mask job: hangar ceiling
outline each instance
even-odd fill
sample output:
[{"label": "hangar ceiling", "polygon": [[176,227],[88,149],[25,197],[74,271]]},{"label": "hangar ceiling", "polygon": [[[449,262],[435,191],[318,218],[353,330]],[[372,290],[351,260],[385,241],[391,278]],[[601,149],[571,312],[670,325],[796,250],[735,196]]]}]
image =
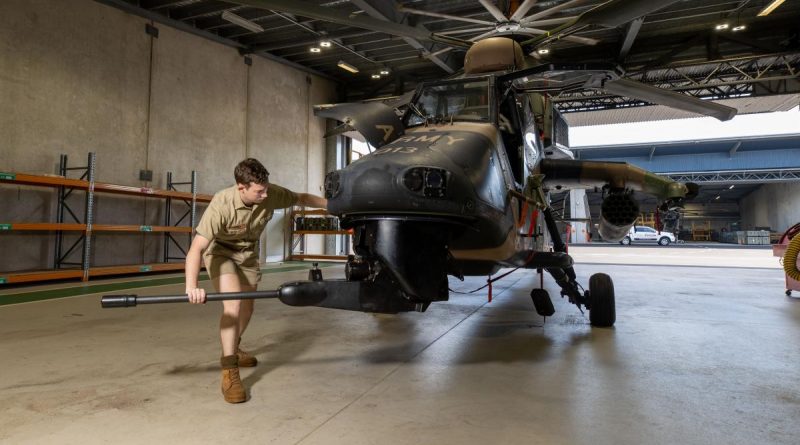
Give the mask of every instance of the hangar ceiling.
[{"label": "hangar ceiling", "polygon": [[[512,35],[519,40],[532,39],[557,28],[605,2],[601,0],[254,0],[225,1],[211,0],[96,0],[105,4],[239,48],[243,55],[262,55],[340,82],[344,101],[399,94],[413,89],[418,82],[457,74],[463,64],[466,42],[488,35]],[[648,0],[615,0],[622,7],[614,13],[615,20],[621,11],[635,11],[655,2],[666,6],[662,9],[612,28],[596,25],[581,27],[570,36],[530,47],[532,56],[544,62],[617,62],[627,77],[701,97],[720,98],[800,92],[798,73],[800,69],[800,1],[786,1],[767,16],[756,17],[772,0]],[[557,99],[563,111],[610,109],[642,105],[629,99],[584,92],[565,94]],[[359,69],[356,74],[345,70],[340,62]],[[330,47],[320,47],[322,41],[330,42]],[[715,29],[725,23],[727,29]]]}]

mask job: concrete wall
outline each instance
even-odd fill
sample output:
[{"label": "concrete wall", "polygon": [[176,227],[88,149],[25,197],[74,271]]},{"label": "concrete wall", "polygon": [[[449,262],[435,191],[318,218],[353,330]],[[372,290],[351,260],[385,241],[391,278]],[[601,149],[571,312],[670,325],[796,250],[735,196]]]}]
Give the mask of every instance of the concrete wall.
[{"label": "concrete wall", "polygon": [[782,233],[787,229],[800,221],[800,183],[778,183],[764,185],[740,200],[740,204],[743,230],[753,229],[755,227],[769,227],[774,231]]},{"label": "concrete wall", "polygon": [[[97,152],[97,181],[163,188],[167,171],[173,172],[175,181],[188,181],[192,170],[198,171],[199,192],[210,194],[233,183],[232,171],[236,163],[248,155],[260,159],[270,171],[272,181],[298,191],[320,194],[325,168],[324,120],[313,117],[311,105],[335,100],[334,83],[255,56],[249,67],[235,49],[158,24],[159,38],[145,34],[146,20],[88,0],[3,0],[0,9],[0,171],[55,174],[60,154],[66,152],[72,165],[85,165],[88,151]],[[160,261],[163,240],[159,234],[96,234],[95,265],[125,264]],[[0,222],[52,222],[55,218],[55,192],[49,189],[4,185],[0,187]],[[17,253],[0,259],[0,272],[52,267],[53,234],[16,232],[0,234],[3,250]],[[163,200],[97,195],[96,223],[162,225],[164,217]],[[287,220],[275,220],[267,243],[285,253]],[[139,169],[153,170],[153,182],[138,181]],[[75,212],[82,216],[83,200],[78,192],[72,199]],[[184,213],[176,202],[173,216]]]}]

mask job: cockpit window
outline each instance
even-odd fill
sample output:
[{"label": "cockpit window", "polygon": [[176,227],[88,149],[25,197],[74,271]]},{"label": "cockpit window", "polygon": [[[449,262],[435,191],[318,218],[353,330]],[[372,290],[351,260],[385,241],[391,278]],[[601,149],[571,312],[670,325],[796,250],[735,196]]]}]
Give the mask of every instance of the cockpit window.
[{"label": "cockpit window", "polygon": [[425,86],[416,100],[409,104],[407,128],[425,123],[459,121],[489,122],[489,89],[488,80]]}]

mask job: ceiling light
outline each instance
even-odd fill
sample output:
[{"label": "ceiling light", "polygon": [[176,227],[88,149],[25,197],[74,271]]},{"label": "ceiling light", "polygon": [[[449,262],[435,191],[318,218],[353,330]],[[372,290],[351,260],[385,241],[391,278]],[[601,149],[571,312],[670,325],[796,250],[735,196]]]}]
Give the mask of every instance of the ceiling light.
[{"label": "ceiling light", "polygon": [[720,199],[720,195],[719,195],[715,197],[715,201],[716,200]]},{"label": "ceiling light", "polygon": [[543,55],[547,54],[551,51],[547,48],[540,48],[537,52],[539,53],[537,54]]},{"label": "ceiling light", "polygon": [[322,50],[318,47],[312,47],[309,49],[311,53],[320,53],[321,51]]},{"label": "ceiling light", "polygon": [[737,25],[732,28],[732,31],[737,32],[737,31],[741,31],[746,29],[746,25]]},{"label": "ceiling light", "polygon": [[729,188],[729,190],[734,188],[735,186],[736,185],[731,185]]},{"label": "ceiling light", "polygon": [[387,75],[389,74],[389,70],[387,69],[383,69],[380,71],[380,75]]},{"label": "ceiling light", "polygon": [[234,24],[238,25],[244,28],[254,32],[259,33],[264,32],[264,28],[258,24],[252,21],[248,20],[229,11],[224,11],[221,16],[222,19]]},{"label": "ceiling light", "polygon": [[358,73],[359,71],[357,68],[341,60],[340,60],[337,65],[339,67],[343,69],[352,73]]},{"label": "ceiling light", "polygon": [[715,30],[719,31],[721,30],[725,30],[729,28],[729,24],[727,23],[722,23],[715,26]]},{"label": "ceiling light", "polygon": [[763,10],[758,13],[757,16],[761,17],[765,16],[769,14],[784,2],[784,0],[773,0],[770,4],[766,6]]},{"label": "ceiling light", "polygon": [[380,79],[380,74],[372,74],[371,77],[373,79]]},{"label": "ceiling light", "polygon": [[330,40],[320,40],[319,45],[320,47],[327,48],[331,47],[332,44]]}]

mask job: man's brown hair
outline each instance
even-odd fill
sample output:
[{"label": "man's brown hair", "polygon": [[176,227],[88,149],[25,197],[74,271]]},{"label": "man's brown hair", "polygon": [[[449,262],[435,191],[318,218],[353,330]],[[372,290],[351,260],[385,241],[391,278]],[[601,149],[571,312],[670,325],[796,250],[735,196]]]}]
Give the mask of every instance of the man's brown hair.
[{"label": "man's brown hair", "polygon": [[251,158],[247,158],[240,162],[236,167],[234,171],[235,180],[239,184],[243,184],[247,186],[252,182],[257,184],[264,185],[269,184],[269,172],[257,159]]}]

